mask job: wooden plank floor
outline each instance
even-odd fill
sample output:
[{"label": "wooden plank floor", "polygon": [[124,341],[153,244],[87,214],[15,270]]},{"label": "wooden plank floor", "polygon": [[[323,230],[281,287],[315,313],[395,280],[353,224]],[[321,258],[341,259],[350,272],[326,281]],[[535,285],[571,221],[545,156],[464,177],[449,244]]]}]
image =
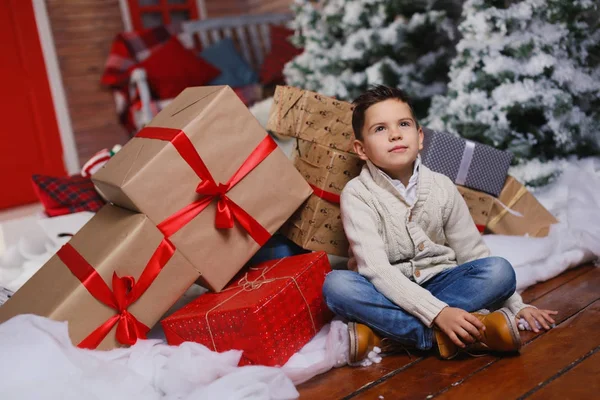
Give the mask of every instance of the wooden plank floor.
[{"label": "wooden plank floor", "polygon": [[344,367],[327,372],[299,386],[300,398],[324,400],[333,399],[387,400],[406,399],[468,399],[473,398],[496,399],[577,399],[596,398],[600,392],[600,321],[600,269],[589,264],[570,270],[551,280],[536,285],[523,292],[524,301],[540,308],[555,309],[560,313],[556,316],[557,327],[547,332],[522,332],[521,337],[524,344],[520,355],[500,357],[493,355],[475,358],[467,356],[448,361],[439,360],[433,353],[402,354],[385,357],[380,364],[360,368]]}]

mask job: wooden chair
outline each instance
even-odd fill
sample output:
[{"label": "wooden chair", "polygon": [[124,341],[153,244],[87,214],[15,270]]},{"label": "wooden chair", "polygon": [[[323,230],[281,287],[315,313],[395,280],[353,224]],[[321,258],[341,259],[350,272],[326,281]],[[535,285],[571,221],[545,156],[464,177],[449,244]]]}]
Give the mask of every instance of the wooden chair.
[{"label": "wooden chair", "polygon": [[[259,14],[257,15],[245,15],[186,22],[182,24],[182,33],[177,36],[184,46],[190,49],[200,47],[205,48],[217,42],[223,38],[228,37],[232,39],[244,59],[258,72],[271,48],[269,25],[282,25],[293,18],[293,14]],[[148,123],[154,116],[152,111],[150,90],[148,85],[146,73],[143,68],[137,68],[132,71],[129,88],[131,96],[137,91],[141,102],[141,108],[134,114],[135,125],[140,129]],[[171,100],[162,100],[159,105],[160,110]]]}]

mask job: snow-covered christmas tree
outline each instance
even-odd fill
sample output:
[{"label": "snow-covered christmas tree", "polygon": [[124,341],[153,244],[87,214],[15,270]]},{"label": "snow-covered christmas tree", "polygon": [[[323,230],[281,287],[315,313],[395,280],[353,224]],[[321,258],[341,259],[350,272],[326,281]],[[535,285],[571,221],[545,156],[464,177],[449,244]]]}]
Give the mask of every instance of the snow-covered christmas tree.
[{"label": "snow-covered christmas tree", "polygon": [[528,162],[540,171],[537,177],[529,171],[528,181],[553,176],[565,163],[564,158],[600,154],[600,13],[598,0],[468,0],[464,3],[463,20],[459,27],[462,37],[457,46],[457,55],[452,63],[447,95],[434,97],[427,123],[432,128],[445,129],[472,140],[508,150],[514,154],[516,163],[521,164]]},{"label": "snow-covered christmas tree", "polygon": [[288,85],[316,91],[345,100],[352,100],[372,84],[384,84],[403,88],[413,98],[417,116],[422,117],[426,115],[432,95],[445,93],[450,62],[453,57],[458,36],[457,26],[461,11],[462,0],[324,0],[315,2],[296,0],[293,6],[296,16],[293,23],[296,33],[293,39],[298,46],[303,46],[306,51],[286,65],[284,72]]}]

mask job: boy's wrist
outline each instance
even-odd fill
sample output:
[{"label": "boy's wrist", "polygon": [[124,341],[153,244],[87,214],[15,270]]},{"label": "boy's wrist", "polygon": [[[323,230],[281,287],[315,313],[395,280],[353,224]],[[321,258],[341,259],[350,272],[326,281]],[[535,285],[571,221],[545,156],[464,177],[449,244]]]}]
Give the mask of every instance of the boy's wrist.
[{"label": "boy's wrist", "polygon": [[449,309],[449,306],[447,305],[445,305],[438,313],[433,319],[432,322],[432,327],[435,326],[439,327],[439,325],[437,321],[440,316],[444,311],[445,310]]},{"label": "boy's wrist", "polygon": [[532,308],[536,309],[538,308],[532,305],[525,304],[525,305],[520,308],[515,314],[516,317],[519,317],[521,312],[522,311],[527,308]]}]

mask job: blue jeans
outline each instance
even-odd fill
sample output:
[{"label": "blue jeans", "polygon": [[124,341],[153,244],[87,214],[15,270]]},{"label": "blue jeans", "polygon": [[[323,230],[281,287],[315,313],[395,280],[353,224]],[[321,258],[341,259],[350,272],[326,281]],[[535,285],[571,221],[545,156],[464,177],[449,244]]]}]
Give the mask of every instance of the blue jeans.
[{"label": "blue jeans", "polygon": [[[425,350],[432,348],[433,329],[426,326],[416,317],[402,309],[378,291],[371,282],[357,272],[341,270],[336,270],[328,274],[324,283],[323,291],[327,305],[334,313],[348,320],[366,324],[381,334],[405,345]],[[468,312],[472,312],[482,309],[494,310],[500,308],[504,302],[515,292],[516,282],[514,269],[508,261],[499,257],[489,257],[470,262],[441,272],[422,285],[437,298],[452,307],[460,308]]]}]

